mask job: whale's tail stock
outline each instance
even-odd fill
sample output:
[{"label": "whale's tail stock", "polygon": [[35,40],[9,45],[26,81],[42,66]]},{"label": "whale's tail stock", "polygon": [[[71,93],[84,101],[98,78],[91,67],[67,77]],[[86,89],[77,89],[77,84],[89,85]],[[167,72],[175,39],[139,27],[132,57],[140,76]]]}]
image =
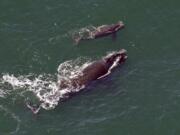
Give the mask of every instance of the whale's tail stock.
[{"label": "whale's tail stock", "polygon": [[33,113],[34,114],[38,114],[41,108],[41,105],[33,104],[29,101],[26,101],[26,105],[28,109],[29,108]]},{"label": "whale's tail stock", "polygon": [[81,37],[73,37],[73,38],[75,45],[78,45],[81,39]]}]

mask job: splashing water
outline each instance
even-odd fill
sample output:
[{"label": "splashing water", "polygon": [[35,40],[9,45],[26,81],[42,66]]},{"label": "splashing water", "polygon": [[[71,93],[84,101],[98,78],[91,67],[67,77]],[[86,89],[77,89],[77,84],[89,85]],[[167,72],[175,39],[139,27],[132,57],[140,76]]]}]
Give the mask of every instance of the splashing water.
[{"label": "splashing water", "polygon": [[1,89],[0,90],[0,98],[5,98],[6,93]]},{"label": "splashing water", "polygon": [[86,67],[91,63],[89,59],[85,58],[79,58],[73,61],[72,60],[68,61],[65,62],[59,65],[58,70],[58,80],[64,79],[68,79],[73,78],[77,76],[82,75],[82,70]]},{"label": "splashing water", "polygon": [[[53,109],[57,106],[59,102],[68,97],[68,93],[73,93],[78,92],[86,86],[80,86],[74,87],[71,82],[71,78],[75,78],[78,76],[82,76],[83,74],[82,70],[88,66],[88,65],[92,63],[90,59],[84,58],[78,58],[78,59],[67,61],[59,65],[59,66],[57,70],[57,74],[53,75],[49,74],[34,75],[34,74],[16,76],[7,74],[4,74],[0,80],[0,98],[4,98],[8,95],[11,95],[11,92],[19,89],[23,89],[20,93],[18,92],[17,91],[18,95],[24,95],[24,93],[31,92],[38,98],[38,103],[39,107],[41,107],[47,110]],[[117,58],[112,65],[109,70],[108,73],[98,78],[99,79],[110,74],[112,69],[118,65],[119,58]],[[63,81],[64,79],[67,84],[68,82],[68,87],[64,88],[64,89],[59,87]],[[11,86],[11,90],[2,88],[1,87],[6,85],[10,85]],[[106,57],[102,58],[110,57],[115,52],[109,52]],[[25,95],[25,99],[30,98]]]},{"label": "splashing water", "polygon": [[[27,75],[15,77],[14,75],[5,74],[2,78],[4,83],[9,83],[13,88],[13,90],[20,89],[25,89],[26,91],[30,91],[34,93],[42,103],[41,106],[46,109],[49,109],[46,107],[45,107],[44,103],[46,103],[46,102],[50,104],[49,108],[54,108],[53,107],[53,103],[51,103],[48,99],[48,95],[52,95],[57,89],[57,85],[55,81],[54,82],[51,76],[52,75],[40,75],[37,77],[32,76],[34,75]],[[33,78],[31,81],[30,77]]]},{"label": "splashing water", "polygon": [[[49,110],[55,108],[58,104],[58,102],[62,99],[67,98],[67,93],[72,92],[77,92],[84,88],[83,86],[75,88],[71,86],[65,89],[61,89],[58,87],[61,82],[61,80],[66,80],[70,81],[70,79],[77,76],[82,75],[82,70],[91,63],[90,62],[89,60],[84,58],[77,58],[79,59],[67,61],[59,65],[58,69],[58,73],[54,75],[49,74],[35,75],[31,74],[27,75],[22,75],[17,77],[13,75],[5,74],[3,75],[1,80],[1,84],[7,85],[8,84],[12,86],[12,90],[23,89],[22,93],[25,93],[29,91],[34,93],[35,96],[39,99],[39,103],[38,104],[43,108],[47,110]],[[0,97],[5,97],[6,93],[5,91],[7,90],[0,89]],[[10,93],[12,92],[8,93],[8,94],[12,94]]]},{"label": "splashing water", "polygon": [[74,39],[80,38],[83,39],[81,38],[86,39],[94,39],[95,35],[92,33],[97,30],[97,28],[91,25],[86,27],[85,27],[75,31],[69,33],[72,33],[70,34],[73,38]]}]

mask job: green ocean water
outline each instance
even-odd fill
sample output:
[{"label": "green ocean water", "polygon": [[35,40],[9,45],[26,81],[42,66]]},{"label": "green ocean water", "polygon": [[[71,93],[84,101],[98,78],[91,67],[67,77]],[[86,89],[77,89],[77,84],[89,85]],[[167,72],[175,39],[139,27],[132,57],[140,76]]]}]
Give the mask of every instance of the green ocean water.
[{"label": "green ocean water", "polygon": [[[162,1],[132,0],[38,0],[34,1],[30,0],[25,1],[21,0],[0,0],[0,135],[103,135],[179,135],[180,131],[179,127],[180,121],[180,54],[179,39],[180,31],[180,7],[179,9],[180,2],[177,0],[170,1],[166,0]],[[115,51],[123,48],[128,51],[128,59],[124,65],[116,70],[107,78],[97,81],[91,86],[87,88],[81,93],[65,102],[61,103],[53,110],[42,110],[38,115],[34,115],[25,105],[25,97],[31,93],[24,94],[29,89],[14,89],[7,83],[2,83],[4,75],[25,76],[31,74],[37,76],[47,74],[55,77],[57,73],[57,69],[60,64],[68,60],[74,60],[81,57],[91,58],[92,60],[99,59],[111,51]],[[111,36],[95,40],[81,42],[78,46],[75,46],[70,35],[78,29],[92,25],[96,26],[115,23],[120,20],[125,23],[125,29],[119,31],[116,40],[112,40]],[[35,98],[33,94],[30,97]]]}]

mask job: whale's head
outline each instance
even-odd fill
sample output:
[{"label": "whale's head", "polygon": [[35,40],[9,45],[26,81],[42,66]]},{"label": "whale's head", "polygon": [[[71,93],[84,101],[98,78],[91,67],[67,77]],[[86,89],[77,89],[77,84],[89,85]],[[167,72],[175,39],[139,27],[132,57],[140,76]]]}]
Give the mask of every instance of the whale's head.
[{"label": "whale's head", "polygon": [[124,23],[121,21],[120,21],[115,24],[114,25],[114,30],[117,31],[125,27]]},{"label": "whale's head", "polygon": [[108,66],[109,68],[113,66],[114,67],[124,62],[125,62],[125,61],[127,58],[127,51],[125,49],[121,49],[121,50],[115,52],[111,52],[113,53],[107,55],[107,56],[104,57],[105,62]]}]

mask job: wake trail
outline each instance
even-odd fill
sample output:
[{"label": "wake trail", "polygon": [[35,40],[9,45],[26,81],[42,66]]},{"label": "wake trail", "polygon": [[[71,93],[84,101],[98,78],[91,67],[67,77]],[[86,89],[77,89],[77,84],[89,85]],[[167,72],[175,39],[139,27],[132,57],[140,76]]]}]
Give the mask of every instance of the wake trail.
[{"label": "wake trail", "polygon": [[[7,95],[12,95],[12,93],[17,91],[16,95],[23,96],[24,96],[26,103],[27,107],[31,109],[32,110],[34,105],[33,104],[38,105],[37,110],[39,107],[48,110],[53,109],[58,105],[59,101],[60,101],[67,98],[67,94],[73,92],[77,92],[84,88],[83,86],[81,87],[74,88],[73,86],[69,85],[69,87],[64,89],[62,89],[59,87],[61,83],[62,80],[67,80],[70,82],[71,78],[81,75],[82,75],[82,70],[91,63],[90,62],[89,60],[85,58],[78,58],[78,59],[67,61],[59,65],[58,69],[57,70],[57,74],[51,75],[53,74],[42,74],[38,75],[34,74],[22,75],[16,76],[12,74],[8,74],[8,73],[2,75],[0,79],[0,98],[5,98],[9,96]],[[34,102],[34,97],[32,97],[32,94],[28,95],[29,92],[33,93],[34,96],[39,100],[32,104],[29,104],[30,103]]]}]

